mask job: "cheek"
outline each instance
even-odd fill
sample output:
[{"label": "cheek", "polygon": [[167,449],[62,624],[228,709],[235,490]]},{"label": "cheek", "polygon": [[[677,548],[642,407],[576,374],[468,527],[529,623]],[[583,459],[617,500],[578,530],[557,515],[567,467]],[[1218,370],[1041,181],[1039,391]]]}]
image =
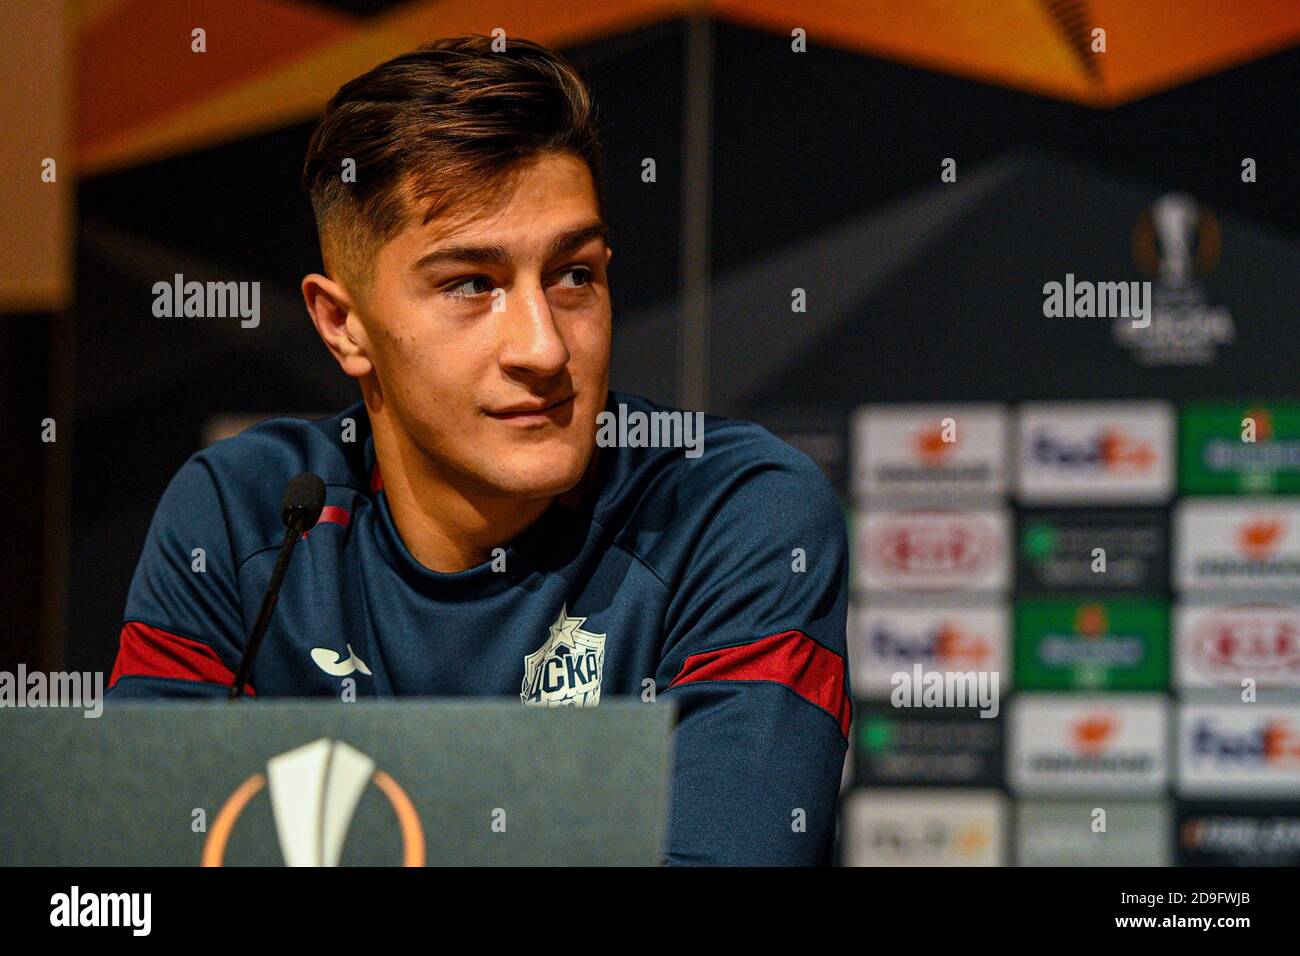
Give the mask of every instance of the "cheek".
[{"label": "cheek", "polygon": [[417,338],[417,327],[404,303],[387,296],[379,301],[376,311],[380,318],[371,337],[371,345],[377,356],[377,365],[392,378],[403,377],[418,355],[420,343]]},{"label": "cheek", "polygon": [[570,349],[574,357],[575,363],[580,364],[587,373],[599,373],[608,362],[611,346],[611,324],[607,315],[604,319],[588,319],[574,324],[571,330]]},{"label": "cheek", "polygon": [[384,342],[384,357],[391,369],[390,378],[400,378],[404,391],[426,395],[446,396],[467,394],[467,390],[483,377],[485,367],[491,364],[491,345],[470,336],[456,334],[456,330],[438,329],[427,321],[405,329],[392,331]]},{"label": "cheek", "polygon": [[429,361],[426,348],[409,334],[394,333],[385,343],[384,358],[388,380],[401,392],[405,401],[419,403],[420,396],[427,394],[437,384],[427,373],[426,369],[437,364]]}]

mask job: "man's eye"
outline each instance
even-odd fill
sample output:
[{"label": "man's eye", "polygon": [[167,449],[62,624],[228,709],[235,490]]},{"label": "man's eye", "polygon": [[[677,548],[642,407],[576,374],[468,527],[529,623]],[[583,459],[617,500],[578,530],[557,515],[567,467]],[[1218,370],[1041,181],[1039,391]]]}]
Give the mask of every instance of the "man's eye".
[{"label": "man's eye", "polygon": [[592,278],[592,274],[591,270],[584,267],[575,267],[565,271],[561,276],[572,276],[576,279],[574,284],[560,283],[569,288],[580,288],[589,284]]},{"label": "man's eye", "polygon": [[448,287],[444,294],[454,298],[465,298],[485,294],[493,289],[492,280],[486,276],[472,276]]}]

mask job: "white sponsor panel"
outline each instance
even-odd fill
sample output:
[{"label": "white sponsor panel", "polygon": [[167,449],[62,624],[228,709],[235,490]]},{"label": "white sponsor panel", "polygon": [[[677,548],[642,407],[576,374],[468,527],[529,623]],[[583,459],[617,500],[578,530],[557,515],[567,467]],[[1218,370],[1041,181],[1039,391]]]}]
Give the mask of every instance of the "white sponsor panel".
[{"label": "white sponsor panel", "polygon": [[1168,748],[1168,698],[1164,695],[1115,694],[1081,695],[1070,693],[1034,693],[1020,695],[1010,703],[1009,773],[1012,789],[1022,794],[1126,794],[1157,793],[1164,788],[1169,775]]},{"label": "white sponsor panel", "polygon": [[910,497],[936,495],[949,499],[958,496],[999,497],[1006,492],[1008,465],[1008,416],[1004,405],[954,403],[947,405],[869,405],[858,408],[853,417],[853,491],[857,497],[893,495]]},{"label": "white sponsor panel", "polygon": [[1237,702],[1229,704],[1182,705],[1179,722],[1179,756],[1178,789],[1182,796],[1213,796],[1222,795],[1297,798],[1300,793],[1300,703],[1274,704]]},{"label": "white sponsor panel", "polygon": [[1248,497],[1225,501],[1186,499],[1180,502],[1174,513],[1174,562],[1176,587],[1183,591],[1300,591],[1300,499],[1291,497]]},{"label": "white sponsor panel", "polygon": [[1256,688],[1300,688],[1300,605],[1277,603],[1209,603],[1183,601],[1176,604],[1174,618],[1174,663],[1175,685],[1178,689],[1223,687],[1241,690],[1245,679],[1254,680]]},{"label": "white sponsor panel", "polygon": [[1173,435],[1175,418],[1171,406],[1162,402],[1088,402],[1080,403],[1027,403],[1018,410],[1016,433],[1017,490],[1019,498],[1026,503],[1161,503],[1169,499],[1174,489]]},{"label": "white sponsor panel", "polygon": [[897,672],[912,673],[913,665],[920,664],[925,672],[999,672],[999,688],[1005,692],[1010,686],[1008,657],[1009,615],[1005,604],[894,606],[871,603],[854,607],[850,616],[848,648],[854,692],[866,699],[888,698],[893,688],[892,677]]},{"label": "white sponsor panel", "polygon": [[1004,864],[1007,807],[1004,795],[991,791],[947,791],[932,789],[870,789],[853,791],[844,798],[845,827],[843,864],[850,866],[998,866]]},{"label": "white sponsor panel", "polygon": [[952,509],[898,508],[894,509],[868,509],[857,514],[854,524],[854,572],[858,589],[880,592],[1006,592],[1011,577],[1010,516],[1005,509],[968,510]]},{"label": "white sponsor panel", "polygon": [[[1171,866],[1170,828],[1172,807],[1168,801],[1145,802],[1108,799],[1100,808],[1095,800],[1030,800],[1017,802],[1015,828],[1016,866]],[[1097,810],[1104,811],[1105,829],[1093,829],[1100,819]]]}]

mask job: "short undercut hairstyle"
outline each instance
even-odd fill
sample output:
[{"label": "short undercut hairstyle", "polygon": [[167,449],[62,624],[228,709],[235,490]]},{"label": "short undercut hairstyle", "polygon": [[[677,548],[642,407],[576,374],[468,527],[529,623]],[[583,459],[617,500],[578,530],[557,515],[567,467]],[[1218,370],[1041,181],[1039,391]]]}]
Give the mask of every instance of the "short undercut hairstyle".
[{"label": "short undercut hairstyle", "polygon": [[[540,44],[520,39],[508,39],[502,52],[493,51],[491,36],[467,35],[432,42],[386,62],[343,85],[331,99],[307,149],[302,179],[314,210],[324,264],[331,276],[365,287],[378,249],[418,216],[420,222],[482,210],[509,193],[515,177],[528,160],[550,152],[569,153],[585,161],[592,175],[598,211],[603,219],[604,191],[595,106],[585,82],[565,59]],[[355,162],[355,181],[344,181],[346,160]]]}]

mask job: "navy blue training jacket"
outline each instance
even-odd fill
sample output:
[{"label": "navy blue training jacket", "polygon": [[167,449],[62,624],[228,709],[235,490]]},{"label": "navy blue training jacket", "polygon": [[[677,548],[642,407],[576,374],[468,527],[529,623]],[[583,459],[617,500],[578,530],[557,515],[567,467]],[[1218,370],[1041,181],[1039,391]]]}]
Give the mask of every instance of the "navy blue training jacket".
[{"label": "navy blue training jacket", "polygon": [[[220,695],[229,687],[284,537],[279,500],[290,477],[307,470],[326,481],[326,506],[318,522],[299,542],[249,684],[255,696],[339,696],[343,680],[353,679],[357,696],[517,696],[523,704],[592,706],[613,695],[675,701],[678,709],[666,858],[669,863],[808,864],[825,860],[851,718],[846,656],[847,544],[841,508],[826,478],[808,458],[754,424],[706,416],[702,456],[688,459],[681,448],[600,448],[594,482],[576,508],[557,502],[496,561],[453,574],[428,570],[409,553],[396,530],[383,490],[364,404],[322,421],[275,419],[196,453],[177,472],[159,503],[131,586],[108,698]],[[611,392],[608,407],[651,412],[666,410],[634,396]],[[345,418],[355,421],[354,441],[343,441]]]}]

